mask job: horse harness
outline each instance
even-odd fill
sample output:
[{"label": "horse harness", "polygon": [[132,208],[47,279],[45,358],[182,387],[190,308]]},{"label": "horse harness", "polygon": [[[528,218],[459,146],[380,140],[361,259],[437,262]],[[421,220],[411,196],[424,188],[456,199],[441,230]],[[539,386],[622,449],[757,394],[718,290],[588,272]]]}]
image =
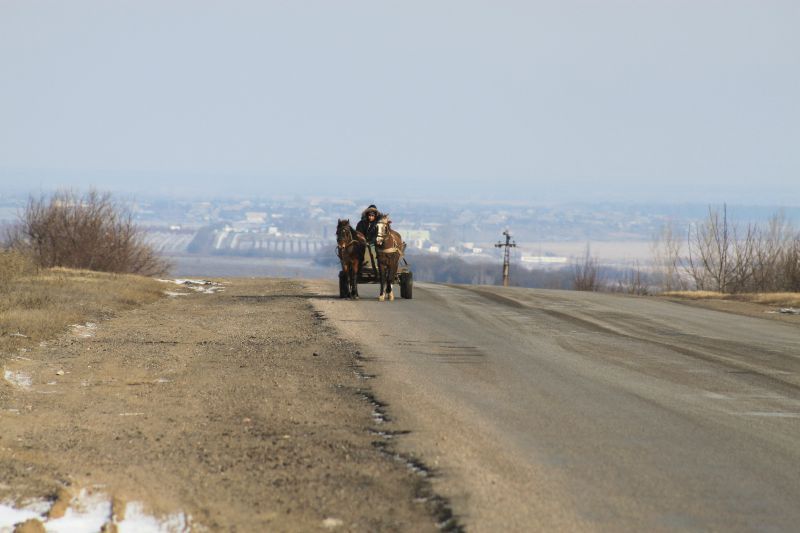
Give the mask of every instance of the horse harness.
[{"label": "horse harness", "polygon": [[[396,245],[389,248],[377,248],[376,250],[378,254],[398,253],[402,256],[404,251]],[[387,233],[391,238],[393,243],[396,243],[396,237],[392,234],[392,230],[387,227]]]}]

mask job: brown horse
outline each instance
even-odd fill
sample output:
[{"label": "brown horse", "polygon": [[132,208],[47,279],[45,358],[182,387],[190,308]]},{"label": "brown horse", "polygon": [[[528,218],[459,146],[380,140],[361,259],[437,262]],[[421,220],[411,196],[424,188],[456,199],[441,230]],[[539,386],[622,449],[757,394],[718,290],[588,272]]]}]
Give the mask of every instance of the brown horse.
[{"label": "brown horse", "polygon": [[377,229],[376,248],[378,260],[380,279],[380,294],[378,299],[383,302],[386,296],[390,301],[394,300],[394,295],[392,289],[392,284],[397,274],[400,259],[405,251],[405,245],[399,233],[391,229],[389,217],[386,213],[377,223]]},{"label": "brown horse", "polygon": [[339,219],[336,232],[337,238],[337,254],[340,259],[342,270],[347,279],[347,292],[343,297],[354,299],[359,299],[357,278],[360,265],[364,252],[364,246],[356,237],[356,233],[350,224],[349,219]]}]

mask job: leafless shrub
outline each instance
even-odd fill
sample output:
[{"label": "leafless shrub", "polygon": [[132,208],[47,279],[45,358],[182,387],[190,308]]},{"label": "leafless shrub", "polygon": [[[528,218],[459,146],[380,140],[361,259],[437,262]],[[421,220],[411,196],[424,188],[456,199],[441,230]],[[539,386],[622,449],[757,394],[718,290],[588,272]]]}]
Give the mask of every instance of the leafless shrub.
[{"label": "leafless shrub", "polygon": [[688,290],[689,286],[683,263],[683,243],[674,224],[670,223],[664,226],[660,234],[656,237],[653,249],[653,263],[654,273],[660,283],[662,291]]},{"label": "leafless shrub", "polygon": [[10,244],[15,250],[27,252],[37,265],[47,268],[56,266],[119,273],[132,273],[150,276],[164,274],[170,266],[145,241],[140,230],[134,223],[130,212],[113,202],[110,195],[92,191],[82,196],[69,192],[59,192],[49,198],[30,198],[19,222],[10,234]]},{"label": "leafless shrub", "polygon": [[785,290],[793,292],[800,292],[800,233],[798,233],[789,244],[787,248],[783,264],[782,273],[784,281]]},{"label": "leafless shrub", "polygon": [[650,294],[649,285],[643,272],[639,262],[635,261],[632,266],[622,271],[621,276],[617,279],[616,284],[607,288],[612,292],[617,292],[636,295],[645,295]]},{"label": "leafless shrub", "polygon": [[591,255],[590,245],[587,244],[584,255],[576,260],[573,265],[573,278],[572,280],[573,290],[586,291],[597,291],[600,287],[600,280],[598,262],[597,258]]}]

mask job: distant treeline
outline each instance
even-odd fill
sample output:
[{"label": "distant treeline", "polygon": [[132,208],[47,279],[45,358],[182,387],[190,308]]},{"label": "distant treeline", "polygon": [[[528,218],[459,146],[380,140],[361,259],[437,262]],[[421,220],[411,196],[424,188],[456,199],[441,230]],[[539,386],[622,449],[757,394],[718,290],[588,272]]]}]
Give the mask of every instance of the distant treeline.
[{"label": "distant treeline", "polygon": [[[500,261],[496,262],[483,261],[479,262],[466,261],[456,256],[409,253],[406,258],[417,281],[461,284],[502,285],[502,265]],[[557,289],[569,290],[575,288],[576,272],[575,264],[559,268],[529,269],[513,263],[510,266],[510,285],[519,287]],[[621,269],[598,266],[597,277],[599,284],[592,290],[605,290],[625,292],[635,292],[629,287],[634,276],[647,276],[636,269]],[[335,267],[340,264],[334,254],[318,254],[314,261],[319,266]],[[645,284],[650,280],[641,278],[640,283]]]},{"label": "distant treeline", "polygon": [[733,294],[742,293],[800,292],[800,233],[783,212],[777,212],[765,223],[750,223],[744,226],[732,222],[726,204],[720,209],[709,206],[706,218],[693,224],[684,233],[671,226],[665,226],[655,248],[656,254],[654,263],[659,271],[662,288],[667,291],[674,290],[691,290],[714,291]]},{"label": "distant treeline", "polygon": [[[422,255],[409,255],[408,259],[416,280],[445,283],[493,285],[502,285],[502,264],[487,261],[479,262],[469,262],[454,256],[441,256],[430,254]],[[572,288],[572,271],[567,268],[554,269],[530,270],[511,263],[509,276],[511,286],[535,288],[568,289]]]}]

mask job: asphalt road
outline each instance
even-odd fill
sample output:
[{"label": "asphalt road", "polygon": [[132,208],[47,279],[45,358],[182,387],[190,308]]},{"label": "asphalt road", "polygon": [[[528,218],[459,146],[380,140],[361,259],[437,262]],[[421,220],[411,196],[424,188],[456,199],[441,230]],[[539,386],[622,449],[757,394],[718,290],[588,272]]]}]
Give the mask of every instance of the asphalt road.
[{"label": "asphalt road", "polygon": [[[800,325],[711,311],[655,299],[572,292],[416,284],[415,299],[381,303],[371,299],[375,286],[361,286],[362,302],[317,298],[316,304],[340,331],[361,343],[368,358],[366,370],[378,375],[372,382],[378,397],[388,402],[393,427],[412,431],[397,444],[404,451],[417,454],[440,473],[434,487],[452,501],[454,509],[469,530],[672,531],[800,531]],[[310,282],[308,286],[322,296],[337,292],[333,283]]]}]

